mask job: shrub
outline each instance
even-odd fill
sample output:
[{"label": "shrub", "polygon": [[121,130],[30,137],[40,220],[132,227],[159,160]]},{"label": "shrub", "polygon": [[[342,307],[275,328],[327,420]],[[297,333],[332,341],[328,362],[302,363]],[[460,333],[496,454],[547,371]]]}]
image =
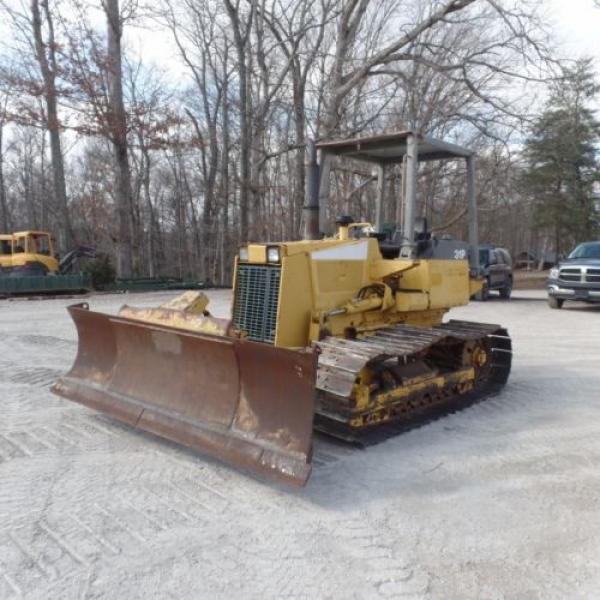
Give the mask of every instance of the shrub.
[{"label": "shrub", "polygon": [[116,273],[115,269],[112,264],[109,256],[105,254],[102,254],[97,257],[87,262],[84,268],[84,272],[90,275],[93,287],[96,289],[102,288],[102,287],[115,281]]}]

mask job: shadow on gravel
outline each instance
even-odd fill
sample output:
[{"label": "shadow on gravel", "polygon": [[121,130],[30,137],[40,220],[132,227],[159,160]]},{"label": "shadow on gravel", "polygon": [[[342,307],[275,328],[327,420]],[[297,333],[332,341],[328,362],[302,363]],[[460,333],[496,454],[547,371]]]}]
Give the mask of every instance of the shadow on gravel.
[{"label": "shadow on gravel", "polygon": [[470,302],[474,305],[485,305],[490,303],[495,304],[509,304],[521,302],[547,302],[547,298],[538,296],[528,296],[521,295],[517,296],[513,296],[509,299],[505,299],[498,296],[491,296],[484,301],[473,300]]},{"label": "shadow on gravel", "polygon": [[563,306],[561,310],[569,312],[583,312],[600,313],[600,304],[574,303],[566,302]]},{"label": "shadow on gravel", "polygon": [[543,461],[536,467],[536,453],[541,446],[551,456],[563,430],[574,436],[577,422],[594,424],[600,414],[600,406],[593,402],[600,384],[600,374],[583,375],[581,370],[520,367],[502,391],[485,399],[470,403],[445,416],[414,425],[406,431],[365,448],[315,433],[312,475],[305,488],[288,487],[237,469],[217,459],[124,424],[102,413],[91,413],[90,418],[104,425],[114,436],[127,436],[139,452],[146,453],[151,463],[153,450],[191,469],[188,477],[198,476],[200,485],[204,469],[211,471],[211,478],[223,481],[223,494],[244,479],[268,498],[279,494],[335,512],[368,508],[373,503],[392,496],[398,504],[398,511],[406,516],[411,505],[444,501],[451,495],[479,489],[483,482],[501,485],[507,469],[516,468],[523,462],[528,470],[543,469]]},{"label": "shadow on gravel", "polygon": [[[356,448],[328,464],[315,464],[308,486],[294,493],[310,502],[330,510],[340,511],[364,508],[389,496],[396,498],[399,511],[405,513],[414,504],[439,502],[450,495],[464,493],[488,483],[503,486],[507,471],[524,468],[528,471],[542,473],[555,456],[563,436],[570,437],[577,434],[577,427],[600,415],[600,408],[593,402],[600,384],[600,375],[581,376],[581,371],[563,369],[559,372],[542,369],[530,369],[515,381],[509,382],[502,392],[471,405],[459,411],[418,427],[363,450]],[[315,442],[315,457],[319,457],[321,441],[317,438]],[[541,445],[547,458],[537,456]]]},{"label": "shadow on gravel", "polygon": [[[486,304],[490,303],[499,304],[509,304],[525,302],[534,302],[546,304],[548,301],[547,296],[528,296],[521,295],[517,296],[514,296],[509,299],[503,299],[499,297],[490,296],[484,303],[477,301],[473,301],[474,304]],[[595,304],[591,304],[583,302],[571,301],[566,301],[561,310],[586,310],[592,312],[600,312],[600,303]]]},{"label": "shadow on gravel", "polygon": [[545,303],[548,300],[544,297],[522,296],[515,296],[507,300],[499,299],[502,303],[507,303],[532,302],[541,302]]},{"label": "shadow on gravel", "polygon": [[546,296],[528,296],[520,294],[517,296],[512,296],[508,299],[501,298],[500,296],[494,295],[489,296],[485,301],[481,301],[473,299],[470,301],[474,305],[485,305],[490,303],[495,304],[511,304],[517,302],[547,302]]}]

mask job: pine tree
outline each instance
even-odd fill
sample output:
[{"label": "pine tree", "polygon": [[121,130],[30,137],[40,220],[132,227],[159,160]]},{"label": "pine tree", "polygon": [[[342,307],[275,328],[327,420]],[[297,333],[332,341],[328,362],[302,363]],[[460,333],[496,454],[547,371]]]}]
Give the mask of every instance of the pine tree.
[{"label": "pine tree", "polygon": [[583,59],[576,62],[573,68],[564,68],[562,77],[554,86],[544,111],[535,123],[526,142],[524,153],[526,168],[523,179],[524,188],[533,200],[534,228],[552,237],[557,255],[578,242],[592,239],[599,235],[600,213],[595,188],[600,180],[600,124],[590,106],[600,91],[600,86],[595,82],[592,59]]}]

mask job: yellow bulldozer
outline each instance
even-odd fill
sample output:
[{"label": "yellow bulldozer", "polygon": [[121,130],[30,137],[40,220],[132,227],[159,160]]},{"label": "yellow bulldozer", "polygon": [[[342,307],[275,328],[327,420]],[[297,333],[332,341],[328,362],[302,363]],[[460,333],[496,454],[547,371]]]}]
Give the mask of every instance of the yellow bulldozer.
[{"label": "yellow bulldozer", "polygon": [[79,246],[67,252],[61,259],[55,250],[55,238],[47,231],[27,230],[9,234],[0,234],[0,276],[21,277],[29,276],[30,277],[65,274],[72,270],[76,260],[82,257],[92,258],[96,256],[95,250],[88,246]]},{"label": "yellow bulldozer", "polygon": [[[52,387],[55,393],[106,413],[129,424],[215,456],[234,465],[293,484],[304,485],[311,472],[313,429],[353,442],[380,432],[394,430],[471,402],[499,389],[508,379],[511,363],[511,342],[506,330],[499,325],[450,320],[443,322],[448,309],[466,304],[483,286],[478,262],[477,213],[474,186],[474,155],[469,149],[410,131],[322,143],[311,147],[304,218],[306,238],[300,241],[249,244],[241,248],[235,262],[231,319],[218,319],[210,316],[205,295],[185,295],[155,309],[124,308],[115,316],[90,311],[86,303],[68,308],[80,335],[78,352],[73,368]],[[418,161],[465,160],[470,240],[463,242],[431,234],[417,212]],[[337,218],[337,231],[329,235],[329,168],[345,158],[364,161],[377,169],[377,193],[374,226],[348,217]],[[404,183],[399,224],[390,235],[383,232],[386,168],[402,162]]]},{"label": "yellow bulldozer", "polygon": [[0,234],[0,274],[21,275],[41,275],[58,273],[60,266],[54,250],[54,240],[48,232],[30,230],[9,234]]}]

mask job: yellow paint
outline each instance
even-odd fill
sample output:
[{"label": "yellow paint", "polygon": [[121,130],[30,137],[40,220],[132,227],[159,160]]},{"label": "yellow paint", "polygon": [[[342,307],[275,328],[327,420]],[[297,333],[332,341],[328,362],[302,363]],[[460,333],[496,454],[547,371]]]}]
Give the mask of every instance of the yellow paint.
[{"label": "yellow paint", "polygon": [[470,279],[470,285],[469,294],[471,298],[473,296],[482,290],[484,283],[484,282],[483,278],[479,279]]},{"label": "yellow paint", "polygon": [[311,308],[313,304],[313,294],[311,278],[309,255],[305,253],[297,253],[282,258],[280,291],[277,318],[278,326],[276,332],[275,345],[284,347],[305,346],[311,319]]},{"label": "yellow paint", "polygon": [[161,307],[166,309],[179,310],[189,314],[205,315],[209,300],[207,296],[203,292],[195,291],[187,291],[173,299],[162,304]]},{"label": "yellow paint", "polygon": [[[478,283],[469,277],[469,268],[466,260],[427,260],[383,259],[375,238],[354,238],[351,234],[353,229],[369,225],[361,223],[340,228],[337,238],[270,244],[249,244],[248,249],[248,263],[265,264],[267,246],[278,245],[281,257],[281,280],[275,346],[303,347],[325,335],[345,336],[349,333],[359,336],[388,325],[403,323],[424,326],[433,326],[441,323],[444,314],[452,307],[466,305]],[[338,256],[331,258],[329,251],[326,260],[318,259],[319,255],[313,256],[313,251],[337,249]],[[366,252],[361,255],[366,243]]]},{"label": "yellow paint", "polygon": [[426,387],[433,386],[441,388],[451,383],[456,383],[474,381],[475,377],[475,370],[471,367],[467,367],[445,375],[436,375],[428,377],[423,377],[395,388],[389,391],[377,395],[376,400],[377,404],[382,405],[392,401],[396,401],[407,397],[414,393],[423,391]]},{"label": "yellow paint", "polygon": [[[360,222],[341,229],[338,238],[269,244],[248,244],[248,263],[267,264],[267,247],[278,245],[281,258],[281,274],[275,345],[282,347],[304,347],[326,335],[363,337],[383,327],[399,323],[428,327],[440,324],[444,315],[451,307],[467,304],[474,289],[478,289],[479,282],[470,278],[467,260],[427,260],[383,259],[376,238],[349,238],[350,230],[368,225]],[[216,326],[212,321],[192,323],[178,315],[185,314],[187,304],[197,307],[192,311],[199,315],[206,311],[208,301],[202,293],[198,298],[177,299],[176,303],[162,308],[174,309],[170,315],[148,311],[129,316],[155,323],[224,335],[223,324]],[[328,252],[324,261],[321,254],[312,255],[319,250],[335,250],[339,252]],[[233,284],[235,290],[237,283],[236,272],[240,259],[236,257]]]},{"label": "yellow paint", "polygon": [[57,273],[59,268],[59,264],[55,254],[54,243],[52,237],[48,232],[31,230],[9,234],[4,234],[0,235],[0,268],[9,269],[17,267],[21,267],[29,263],[39,263],[45,266],[49,273]]},{"label": "yellow paint", "polygon": [[354,229],[368,228],[372,228],[371,224],[367,222],[361,222],[357,223],[353,223],[346,225],[340,225],[338,229],[338,233],[337,238],[339,240],[346,240],[350,239],[350,232]]},{"label": "yellow paint", "polygon": [[426,311],[429,307],[429,294],[424,291],[399,291],[396,295],[396,311],[402,313],[407,313],[417,311]]},{"label": "yellow paint", "polygon": [[230,335],[230,321],[226,319],[220,319],[208,316],[204,316],[200,314],[190,313],[180,310],[161,307],[155,308],[138,308],[127,306],[123,306],[119,312],[119,316],[163,327],[181,329],[198,333],[203,333],[211,335],[224,336]]},{"label": "yellow paint", "polygon": [[386,260],[382,259],[371,263],[369,267],[369,275],[372,279],[377,280],[383,279],[390,276],[399,274],[415,267],[418,263],[417,261],[402,259]]},{"label": "yellow paint", "polygon": [[458,388],[461,394],[472,389],[475,378],[475,370],[471,367],[464,367],[453,372],[442,375],[435,374],[411,379],[401,386],[396,387],[388,391],[372,394],[369,385],[369,378],[367,373],[361,372],[361,383],[354,385],[353,396],[356,402],[355,416],[350,419],[350,425],[354,427],[361,427],[368,424],[372,424],[389,420],[392,408],[413,396],[417,397],[429,390],[434,393],[450,386]]},{"label": "yellow paint", "polygon": [[[367,338],[382,328],[399,323],[422,327],[431,327],[441,324],[444,314],[452,307],[466,304],[478,283],[470,279],[467,260],[426,260],[384,259],[374,238],[356,239],[350,235],[351,226],[337,238],[317,241],[285,242],[277,245],[280,251],[280,284],[274,345],[280,347],[304,347],[326,335]],[[347,422],[352,427],[364,427],[390,420],[409,408],[413,402],[435,402],[449,394],[461,394],[473,388],[477,370],[485,365],[489,358],[481,345],[466,343],[461,367],[447,374],[433,371],[403,381],[402,385],[380,386],[379,376],[368,364],[363,367],[347,401],[352,410]],[[230,321],[206,317],[208,300],[202,293],[188,293],[156,309],[123,308],[119,315],[154,325],[222,336],[245,335],[232,329]],[[247,263],[267,264],[267,248],[276,244],[249,244]],[[158,335],[157,348],[171,352],[175,350]],[[238,256],[234,270],[234,291],[238,283],[236,275],[240,260]]]},{"label": "yellow paint", "polygon": [[263,264],[267,262],[267,245],[251,244],[248,247],[248,262],[252,263]]}]

